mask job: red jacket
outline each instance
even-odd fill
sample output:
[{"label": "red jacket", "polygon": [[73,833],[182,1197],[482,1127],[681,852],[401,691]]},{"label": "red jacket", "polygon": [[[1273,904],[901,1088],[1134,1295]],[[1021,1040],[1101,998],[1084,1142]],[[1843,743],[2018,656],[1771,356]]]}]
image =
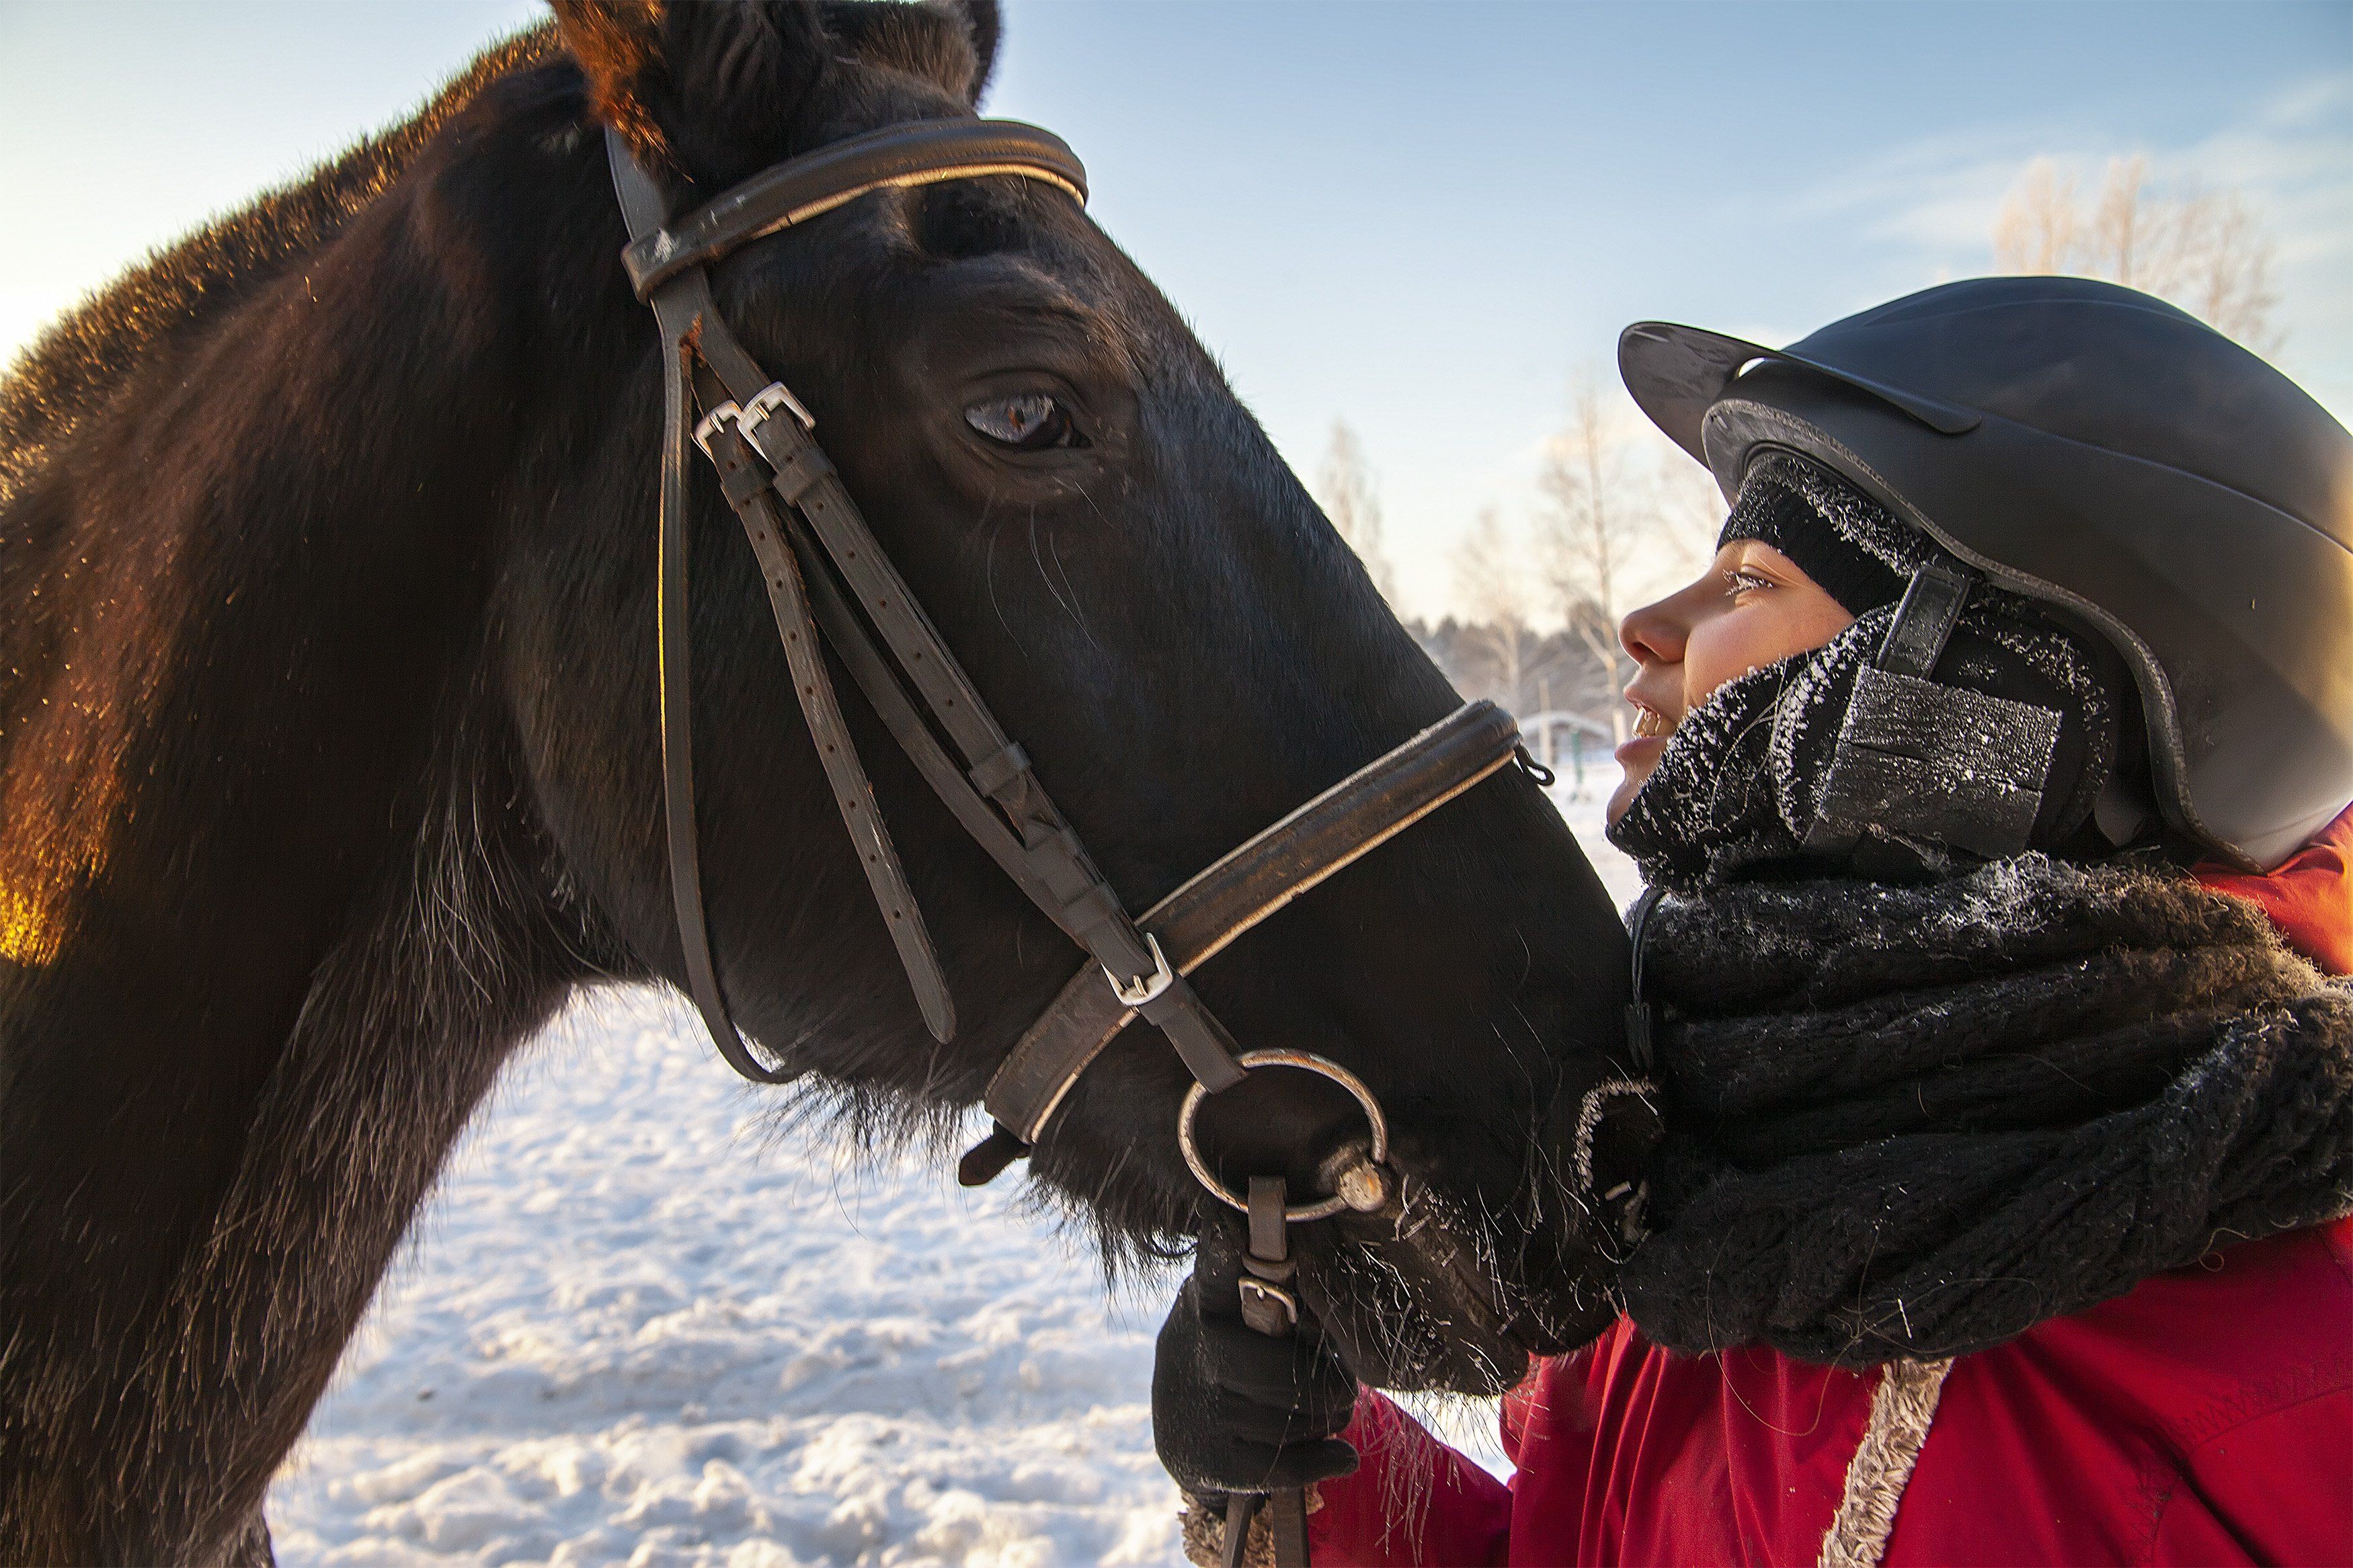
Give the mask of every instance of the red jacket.
[{"label": "red jacket", "polygon": [[[2353,1219],[2234,1247],[1951,1365],[1885,1538],[1884,1564],[2353,1563]],[[1592,1347],[1538,1365],[1505,1402],[1503,1435],[1517,1471],[1508,1486],[1439,1443],[1388,1400],[1367,1394],[1348,1433],[1365,1459],[1356,1476],[1324,1484],[1311,1538],[1319,1564],[1812,1563],[1820,1559],[1844,1495],[1868,1477],[1882,1448],[1858,1456],[1878,1405],[1881,1431],[1904,1425],[1897,1388],[1878,1398],[1885,1373],[1826,1370],[1761,1348],[1686,1358],[1650,1345],[1623,1320]],[[2353,965],[2353,810],[2267,879],[2200,872],[2211,883],[2263,904],[2295,946],[2338,973]]]}]

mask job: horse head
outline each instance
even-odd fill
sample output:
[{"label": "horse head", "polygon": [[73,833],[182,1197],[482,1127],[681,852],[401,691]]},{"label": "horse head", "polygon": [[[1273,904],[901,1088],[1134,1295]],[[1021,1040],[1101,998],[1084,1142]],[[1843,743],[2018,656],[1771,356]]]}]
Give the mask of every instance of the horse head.
[{"label": "horse head", "polygon": [[[1064,193],[1002,175],[881,192],[744,247],[712,270],[721,312],[755,357],[805,401],[828,453],[927,612],[1125,900],[1138,910],[1290,809],[1450,710],[1457,701],[1165,299]],[[1575,1342],[1607,1320],[1593,1260],[1616,1239],[1568,1169],[1595,1090],[1617,1079],[1623,935],[1588,867],[1534,784],[1507,772],[1304,896],[1200,970],[1194,983],[1244,1047],[1308,1049],[1355,1071],[1386,1108],[1413,1228],[1451,1247],[1394,1241],[1377,1221],[1332,1222],[1303,1237],[1305,1288],[1369,1376],[1393,1384],[1489,1389],[1515,1376],[1525,1353]],[[854,695],[847,717],[934,932],[962,1025],[948,1044],[928,1038],[802,726],[754,557],[708,475],[693,490],[695,755],[708,920],[731,1008],[750,1035],[837,1092],[912,1110],[965,1105],[1083,958],[971,845]],[[574,143],[579,226],[600,235],[552,299],[548,330],[607,347],[596,395],[572,395],[541,432],[571,460],[510,577],[511,687],[535,803],[582,890],[654,969],[682,981],[659,836],[650,553],[661,355],[614,257],[623,237],[591,144]],[[997,34],[992,6],[559,5],[596,117],[673,184],[679,212],[773,163],[899,121],[972,116]],[[1089,1213],[1112,1245],[1159,1247],[1196,1228],[1202,1197],[1173,1135],[1188,1077],[1156,1033],[1134,1025],[1078,1080],[1033,1153],[1035,1177]],[[1287,1073],[1232,1089],[1204,1114],[1224,1169],[1282,1174],[1298,1193],[1358,1121],[1345,1099]]]},{"label": "horse head", "polygon": [[[601,981],[687,980],[666,855],[655,528],[666,378],[661,341],[625,272],[607,128],[685,210],[775,162],[906,121],[971,119],[994,52],[995,12],[978,5],[563,3],[558,20],[491,49],[417,116],[155,256],[58,322],[0,384],[0,1554],[46,1561],[214,1560],[266,1541],[257,1510],[452,1144],[504,1066],[575,989]],[[1128,910],[1137,910],[1457,705],[1172,308],[1063,189],[990,175],[873,193],[741,247],[709,273],[728,329],[805,403],[849,496]],[[1191,983],[1243,1047],[1307,1050],[1355,1074],[1386,1110],[1398,1186],[1387,1208],[1300,1227],[1302,1289],[1369,1379],[1486,1389],[1607,1321],[1599,1265],[1618,1244],[1647,1113],[1622,1070],[1625,938],[1592,871],[1534,784],[1508,767],[1294,900],[1198,968]],[[709,472],[686,489],[698,837],[718,981],[745,1032],[840,1108],[941,1128],[976,1100],[1032,1020],[1090,962],[977,848],[847,685],[844,717],[928,923],[960,1024],[944,1044],[925,1026],[803,721],[754,552]],[[1190,1079],[1156,1032],[1131,1025],[1082,1074],[1034,1142],[1033,1178],[1095,1222],[1113,1252],[1179,1249],[1205,1213],[1175,1131]],[[1211,1097],[1200,1134],[1219,1179],[1276,1174],[1304,1194],[1365,1126],[1355,1103],[1308,1074],[1271,1073]]]}]

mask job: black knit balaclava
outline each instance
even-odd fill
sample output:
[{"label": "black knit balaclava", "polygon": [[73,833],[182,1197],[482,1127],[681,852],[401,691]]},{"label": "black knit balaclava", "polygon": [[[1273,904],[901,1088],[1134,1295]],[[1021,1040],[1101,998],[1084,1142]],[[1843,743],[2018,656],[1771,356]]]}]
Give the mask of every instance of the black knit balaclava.
[{"label": "black knit balaclava", "polygon": [[1718,537],[1717,550],[1736,541],[1755,540],[1780,551],[1850,614],[1856,616],[1901,599],[1909,574],[1929,553],[1918,548],[1929,542],[1827,470],[1788,454],[1768,453],[1752,464]]},{"label": "black knit balaclava", "polygon": [[[1858,678],[1873,663],[1911,576],[1926,563],[1954,561],[1939,545],[1822,465],[1787,452],[1768,452],[1751,463],[1719,542],[1755,538],[1779,550],[1858,619],[1828,643],[1731,680],[1683,718],[1653,773],[1608,837],[1636,859],[1647,881],[1684,890],[1757,875],[1885,874],[1888,868],[1942,869],[1953,858],[1939,846],[1878,832],[1832,862],[1804,849]],[[2028,847],[2059,851],[2083,839],[2093,805],[2116,763],[2117,704],[2094,648],[2015,593],[1978,584],[1933,672],[1938,683],[2052,710],[2060,715],[2059,738]]]}]

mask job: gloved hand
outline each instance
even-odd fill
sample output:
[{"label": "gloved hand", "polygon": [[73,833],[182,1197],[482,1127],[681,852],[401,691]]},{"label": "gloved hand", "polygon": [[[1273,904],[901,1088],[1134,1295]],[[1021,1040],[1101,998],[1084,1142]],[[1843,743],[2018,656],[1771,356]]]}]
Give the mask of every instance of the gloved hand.
[{"label": "gloved hand", "polygon": [[1242,1321],[1238,1293],[1247,1234],[1238,1215],[1214,1218],[1202,1234],[1193,1274],[1183,1286],[1159,1336],[1152,1390],[1155,1445],[1164,1466],[1185,1489],[1198,1495],[1268,1491],[1348,1475],[1358,1467],[1355,1448],[1335,1436],[1349,1421],[1358,1386],[1304,1307],[1293,1334],[1282,1340],[1261,1334]]}]

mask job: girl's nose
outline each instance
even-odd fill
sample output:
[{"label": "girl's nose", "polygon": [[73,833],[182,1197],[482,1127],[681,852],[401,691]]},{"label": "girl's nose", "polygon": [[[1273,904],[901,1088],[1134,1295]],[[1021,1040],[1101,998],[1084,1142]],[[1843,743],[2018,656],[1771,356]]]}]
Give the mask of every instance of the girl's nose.
[{"label": "girl's nose", "polygon": [[1627,654],[1644,665],[1679,663],[1683,660],[1690,630],[1686,617],[1677,613],[1677,595],[1637,609],[1625,616],[1620,626],[1620,640]]}]

